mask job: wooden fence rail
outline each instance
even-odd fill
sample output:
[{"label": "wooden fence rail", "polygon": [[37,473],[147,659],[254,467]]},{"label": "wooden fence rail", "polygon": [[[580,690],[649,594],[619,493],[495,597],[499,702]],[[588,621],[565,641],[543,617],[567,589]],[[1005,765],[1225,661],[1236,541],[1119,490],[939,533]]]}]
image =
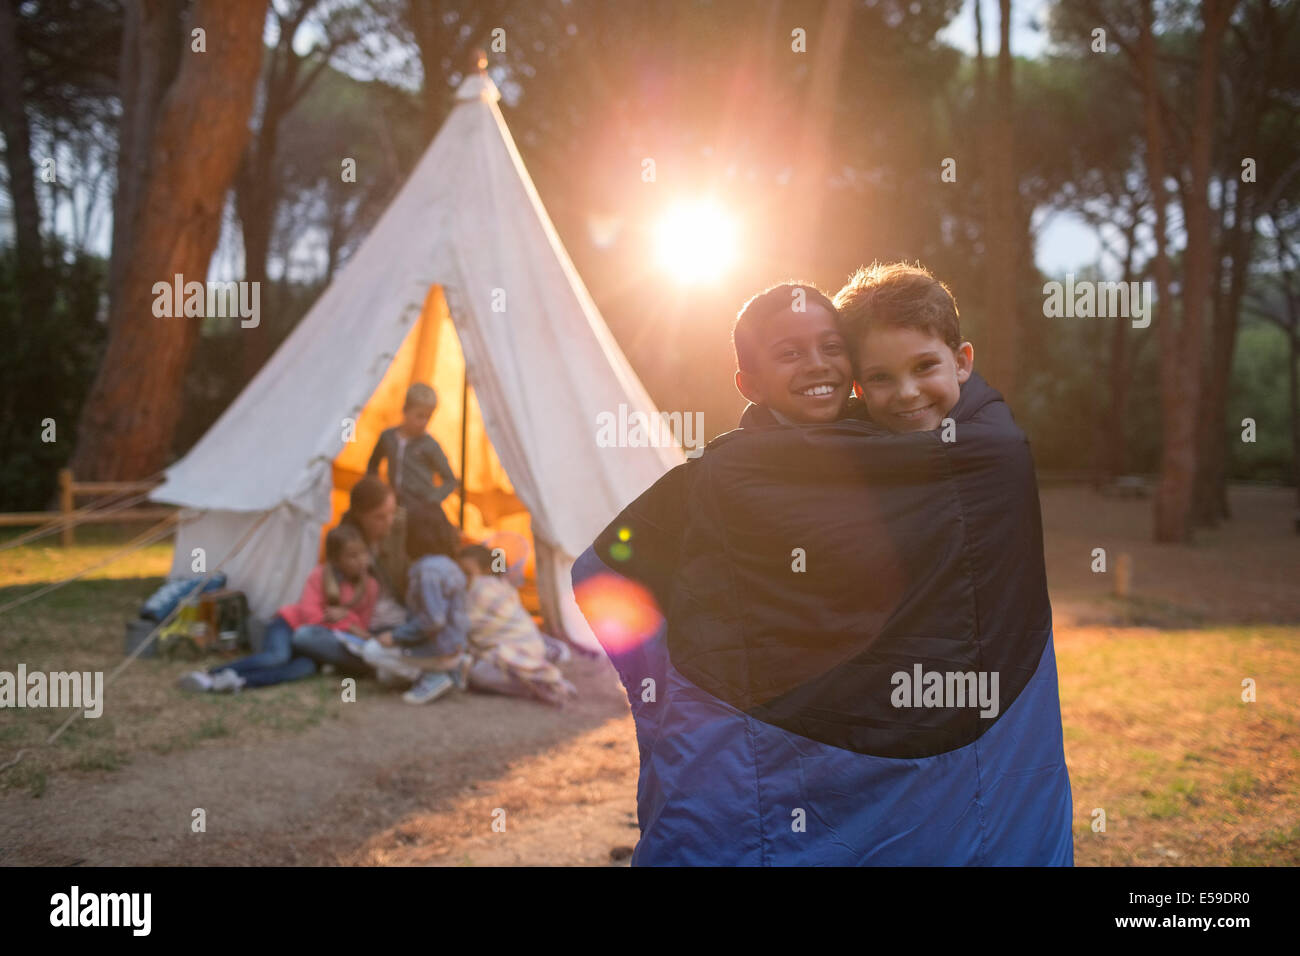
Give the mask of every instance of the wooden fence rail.
[{"label": "wooden fence rail", "polygon": [[76,482],[70,469],[64,468],[59,471],[59,511],[0,513],[0,526],[46,525],[61,525],[61,545],[69,546],[75,545],[75,526],[84,523],[107,523],[145,521],[158,521],[175,512],[174,508],[158,507],[106,509],[104,513],[76,513],[76,501],[77,497],[90,498],[116,494],[145,493],[157,486],[158,481],[116,482]]}]

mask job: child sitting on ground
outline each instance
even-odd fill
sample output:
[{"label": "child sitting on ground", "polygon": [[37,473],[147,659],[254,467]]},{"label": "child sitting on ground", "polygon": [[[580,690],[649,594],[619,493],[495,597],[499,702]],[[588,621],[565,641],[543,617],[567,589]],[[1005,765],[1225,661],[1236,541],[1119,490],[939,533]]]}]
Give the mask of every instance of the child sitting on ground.
[{"label": "child sitting on ground", "polygon": [[281,608],[268,624],[261,652],[235,661],[218,665],[207,672],[194,671],[181,677],[180,687],[201,692],[231,692],[246,687],[259,687],[301,678],[315,672],[315,663],[307,658],[294,656],[291,639],[297,629],[314,625],[324,625],[336,630],[364,636],[379,593],[378,582],[368,573],[370,554],[361,532],[353,525],[339,525],[326,535],[326,559],[309,574],[298,603]]},{"label": "child sitting on ground", "polygon": [[483,545],[471,545],[459,551],[458,562],[468,581],[469,643],[474,662],[467,681],[472,690],[516,696],[530,696],[557,707],[577,695],[576,689],[549,659],[548,644],[521,603],[516,591],[508,582],[492,572],[492,553]]},{"label": "child sitting on ground", "polygon": [[365,643],[362,657],[375,668],[380,680],[400,680],[413,683],[402,699],[409,703],[422,704],[438,699],[455,687],[466,689],[470,661],[467,652],[469,622],[466,610],[466,579],[453,557],[460,542],[457,530],[433,512],[438,506],[416,506],[408,513],[407,550],[412,562],[408,574],[407,607],[410,615],[406,623]]}]

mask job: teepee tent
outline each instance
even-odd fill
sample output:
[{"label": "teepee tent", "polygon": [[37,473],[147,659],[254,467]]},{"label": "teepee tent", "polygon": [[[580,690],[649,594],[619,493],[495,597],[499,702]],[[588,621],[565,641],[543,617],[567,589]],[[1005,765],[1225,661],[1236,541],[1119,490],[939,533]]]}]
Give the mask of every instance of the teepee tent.
[{"label": "teepee tent", "polygon": [[254,613],[265,617],[295,598],[320,555],[321,530],[345,509],[348,490],[360,478],[380,430],[399,423],[405,390],[413,382],[432,383],[440,400],[430,427],[466,488],[463,506],[455,494],[443,506],[477,540],[502,532],[533,544],[528,566],[547,625],[588,646],[597,646],[573,603],[569,566],[616,513],[683,457],[677,446],[603,447],[597,441],[599,415],[659,415],[592,302],[553,228],[498,109],[499,94],[487,75],[477,74],[461,83],[453,110],[407,182],[347,264],[257,376],[189,453],[169,469],[152,499],[183,506],[172,574],[190,576],[198,566],[195,548],[212,564],[243,542],[223,566],[231,585],[246,592]]}]

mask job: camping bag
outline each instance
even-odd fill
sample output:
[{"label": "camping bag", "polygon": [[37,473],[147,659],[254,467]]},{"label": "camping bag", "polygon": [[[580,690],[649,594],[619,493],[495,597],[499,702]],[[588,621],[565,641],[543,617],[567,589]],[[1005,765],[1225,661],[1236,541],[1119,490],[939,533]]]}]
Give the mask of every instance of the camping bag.
[{"label": "camping bag", "polygon": [[1071,865],[1071,791],[1065,762],[1037,488],[1027,440],[998,393],[973,374],[952,411],[956,441],[945,441],[939,431],[894,434],[862,420],[801,427],[743,427],[713,440],[701,456],[671,471],[617,516],[573,567],[574,594],[626,687],[640,751],[638,806],[641,831],[633,865]]},{"label": "camping bag", "polygon": [[[156,622],[164,620],[170,615],[180,602],[193,593],[199,586],[201,578],[170,579],[161,586],[145,601],[140,610],[140,617]],[[226,575],[221,572],[215,572],[203,586],[203,592],[224,589],[226,585]]]}]

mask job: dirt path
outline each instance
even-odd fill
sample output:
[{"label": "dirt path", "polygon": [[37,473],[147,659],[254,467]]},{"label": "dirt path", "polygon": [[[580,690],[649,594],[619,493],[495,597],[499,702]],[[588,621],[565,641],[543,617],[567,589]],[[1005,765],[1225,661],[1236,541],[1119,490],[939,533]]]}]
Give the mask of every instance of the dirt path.
[{"label": "dirt path", "polygon": [[[467,694],[415,708],[368,682],[359,684],[357,703],[339,703],[339,717],[305,731],[250,745],[237,739],[208,741],[194,749],[170,755],[142,754],[117,772],[58,774],[39,800],[19,791],[0,795],[0,863],[11,865],[303,865],[345,863],[426,864],[608,864],[621,861],[635,841],[636,748],[625,696],[608,662],[582,659],[565,666],[583,697],[561,712],[527,701]],[[190,831],[195,808],[206,810],[206,833]]]}]

